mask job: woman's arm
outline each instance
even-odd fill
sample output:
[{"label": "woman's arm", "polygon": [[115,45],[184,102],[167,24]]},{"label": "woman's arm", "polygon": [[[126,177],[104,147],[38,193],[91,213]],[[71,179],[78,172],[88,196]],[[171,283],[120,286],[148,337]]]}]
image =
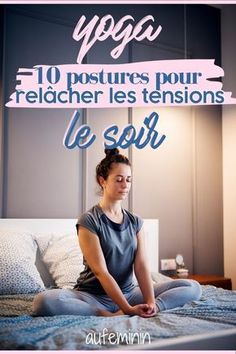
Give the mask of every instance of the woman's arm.
[{"label": "woman's arm", "polygon": [[130,306],[114,278],[110,274],[108,271],[102,250],[100,244],[98,236],[87,229],[85,227],[79,226],[78,237],[79,235],[79,242],[83,255],[92,271],[101,284],[107,294],[119,307],[125,314],[138,315],[144,317],[149,317],[147,313],[147,307],[144,303],[136,306]]},{"label": "woman's arm", "polygon": [[150,312],[149,313],[153,312],[155,315],[156,311],[154,292],[153,285],[150,273],[149,266],[148,268],[146,257],[144,243],[144,233],[143,226],[137,235],[137,250],[134,263],[134,271],[140,288],[143,295],[144,301],[145,303],[149,305]]}]

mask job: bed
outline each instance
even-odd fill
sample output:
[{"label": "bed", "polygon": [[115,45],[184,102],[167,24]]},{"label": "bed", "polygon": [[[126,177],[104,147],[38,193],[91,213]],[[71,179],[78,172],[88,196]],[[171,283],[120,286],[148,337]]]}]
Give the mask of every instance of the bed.
[{"label": "bed", "polygon": [[[70,316],[34,317],[32,313],[32,302],[35,294],[47,288],[59,287],[71,289],[83,266],[82,261],[82,255],[77,242],[75,227],[76,220],[70,219],[0,219],[0,344],[0,349],[5,350],[100,350],[160,350],[164,349],[215,350],[236,350],[236,292],[208,286],[202,286],[202,299],[187,304],[183,307],[161,312],[156,317],[145,319],[134,316],[121,316],[109,318],[90,316]],[[145,220],[146,236],[145,240],[153,281],[161,282],[170,280],[158,273],[158,220]]]}]

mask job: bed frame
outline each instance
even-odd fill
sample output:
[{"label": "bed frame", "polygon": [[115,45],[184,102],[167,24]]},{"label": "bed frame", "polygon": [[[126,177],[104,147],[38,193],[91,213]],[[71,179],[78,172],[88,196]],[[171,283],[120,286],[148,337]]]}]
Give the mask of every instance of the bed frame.
[{"label": "bed frame", "polygon": [[[168,339],[146,345],[132,346],[132,351],[137,350],[235,350],[236,348],[236,328],[208,333],[201,335],[194,335]],[[7,228],[25,231],[29,231],[31,233],[41,234],[41,235],[50,233],[59,234],[70,232],[76,232],[75,229],[76,219],[0,219],[0,228]],[[149,264],[151,271],[158,272],[159,266],[158,232],[159,228],[158,220],[154,219],[145,219],[144,224],[146,236],[145,239],[145,244],[149,260]],[[39,270],[46,285],[49,281],[46,274],[42,274],[46,270],[39,266]]]}]

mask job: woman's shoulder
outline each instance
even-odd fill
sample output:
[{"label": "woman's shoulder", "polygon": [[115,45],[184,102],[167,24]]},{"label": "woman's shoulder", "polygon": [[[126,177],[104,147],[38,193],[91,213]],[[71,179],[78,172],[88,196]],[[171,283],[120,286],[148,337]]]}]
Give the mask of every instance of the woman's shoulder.
[{"label": "woman's shoulder", "polygon": [[80,217],[90,217],[99,218],[101,213],[100,212],[99,206],[97,205],[95,205],[81,215]]},{"label": "woman's shoulder", "polygon": [[101,213],[97,205],[94,206],[84,213],[78,218],[77,225],[77,229],[79,225],[83,226],[87,228],[91,231],[94,232],[98,230],[99,228],[100,223]]},{"label": "woman's shoulder", "polygon": [[130,222],[136,227],[136,231],[138,232],[141,228],[143,224],[143,220],[140,216],[133,213],[125,209],[123,209],[125,214],[126,214]]}]

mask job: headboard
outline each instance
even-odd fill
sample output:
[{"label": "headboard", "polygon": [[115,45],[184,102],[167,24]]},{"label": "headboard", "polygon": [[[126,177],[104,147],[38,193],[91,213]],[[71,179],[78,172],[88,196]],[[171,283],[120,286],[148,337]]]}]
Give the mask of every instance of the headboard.
[{"label": "headboard", "polygon": [[[66,233],[77,232],[75,227],[77,219],[11,219],[0,219],[0,229],[3,228],[15,229],[19,231],[27,231],[32,234],[41,235],[50,233],[56,235],[60,235]],[[159,224],[157,219],[144,219],[145,239],[145,246],[149,265],[151,272],[158,272],[159,268],[159,228]],[[45,285],[51,284],[52,282],[48,273],[46,269],[38,257],[37,258],[36,265],[44,281]]]}]

